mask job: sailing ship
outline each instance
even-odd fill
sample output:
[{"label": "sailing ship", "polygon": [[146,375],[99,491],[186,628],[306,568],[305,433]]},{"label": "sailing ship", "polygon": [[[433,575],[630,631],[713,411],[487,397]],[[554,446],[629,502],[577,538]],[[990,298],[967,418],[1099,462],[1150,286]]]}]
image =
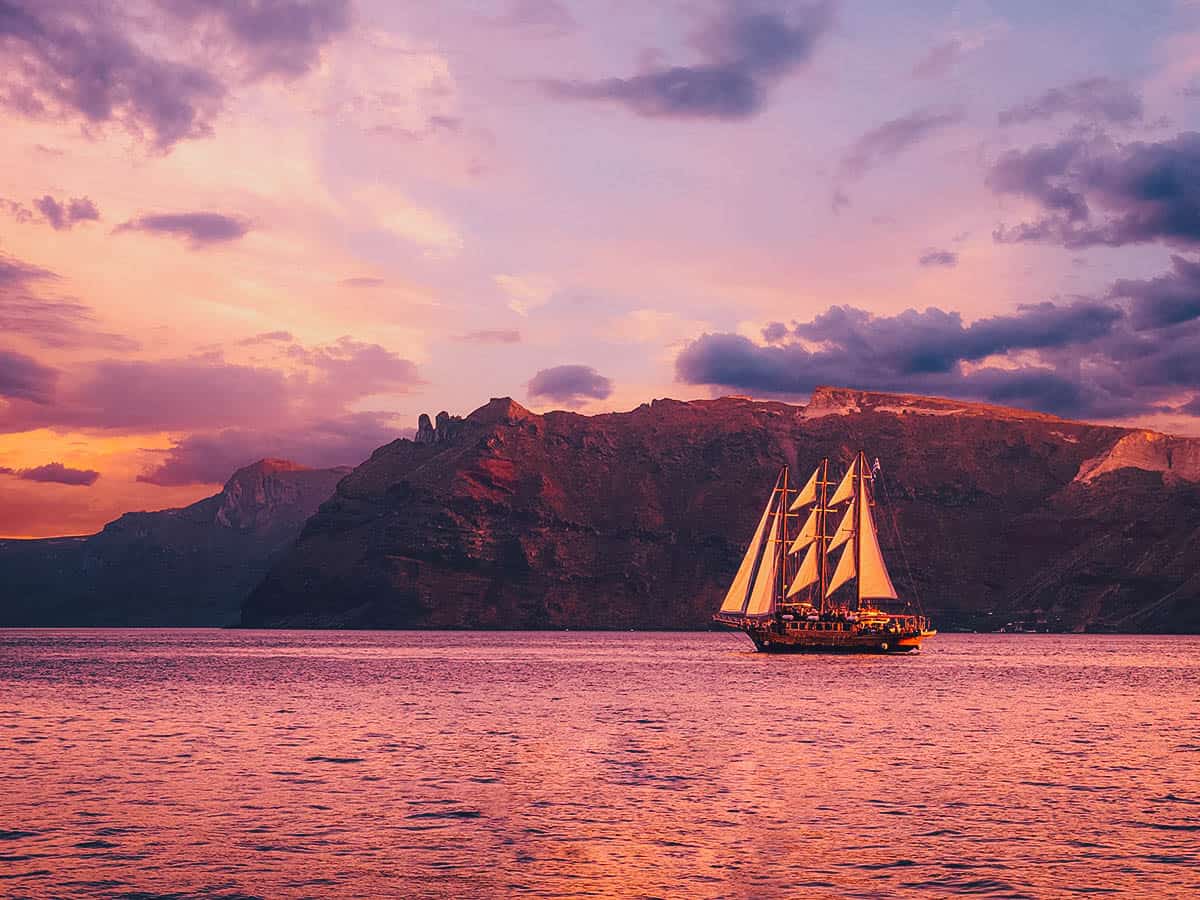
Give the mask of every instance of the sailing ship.
[{"label": "sailing ship", "polygon": [[[899,599],[883,556],[873,510],[875,506],[874,485],[880,462],[871,467],[860,451],[837,484],[829,479],[829,460],[824,458],[799,492],[788,487],[788,466],[782,468],[750,544],[714,621],[745,631],[760,652],[829,652],[902,653],[919,649],[922,640],[936,634],[925,617],[903,603],[904,611],[888,611]],[[808,510],[803,524],[794,536],[789,535],[789,520],[799,520]]]}]

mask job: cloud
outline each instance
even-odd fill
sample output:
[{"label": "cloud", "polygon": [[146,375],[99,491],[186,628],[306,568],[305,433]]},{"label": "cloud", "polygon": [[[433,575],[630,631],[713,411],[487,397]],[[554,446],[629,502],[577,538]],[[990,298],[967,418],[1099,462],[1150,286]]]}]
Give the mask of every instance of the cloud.
[{"label": "cloud", "polygon": [[243,339],[237,343],[242,346],[247,346],[260,344],[283,343],[289,343],[294,342],[295,338],[291,332],[284,330],[276,330],[278,331],[265,332]]},{"label": "cloud", "polygon": [[563,3],[558,0],[510,0],[504,13],[492,20],[493,24],[504,27],[517,28],[553,37],[572,31],[577,27],[577,22]]},{"label": "cloud", "polygon": [[349,29],[352,20],[350,0],[210,0],[160,0],[162,6],[189,25],[206,22],[218,27],[246,57],[254,76],[277,75],[294,78],[305,74],[319,62],[321,48]]},{"label": "cloud", "polygon": [[[986,318],[965,326],[959,314],[934,308],[881,317],[852,307],[834,307],[795,328],[790,342],[763,346],[737,334],[705,334],[688,344],[676,359],[676,378],[686,383],[711,385],[767,395],[801,396],[821,384],[841,384],[865,389],[906,391],[995,402],[1066,415],[1112,418],[1159,411],[1183,394],[1200,392],[1200,315],[1147,331],[1134,302],[1132,311],[1110,299],[1024,305],[1013,314]],[[1162,283],[1151,282],[1121,283],[1109,295],[1163,294]]]},{"label": "cloud", "polygon": [[0,253],[0,291],[22,289],[27,289],[35,282],[46,282],[58,280],[58,275],[51,271],[22,261],[13,257]]},{"label": "cloud", "polygon": [[986,182],[995,193],[1023,196],[1038,204],[1046,215],[1034,221],[995,229],[994,239],[999,242],[1046,242],[1074,249],[1097,245],[1118,246],[1159,241],[1170,244],[1193,247],[1200,243],[1200,133],[1186,132],[1164,142],[1116,144],[1104,136],[1091,139],[1072,137],[1055,144],[1007,152],[993,165]]},{"label": "cloud", "polygon": [[956,36],[931,48],[928,52],[913,68],[912,73],[915,78],[933,78],[943,75],[953,67],[962,57],[969,48],[963,38]]},{"label": "cloud", "polygon": [[493,280],[509,299],[507,304],[510,309],[522,316],[528,316],[530,312],[549,303],[557,290],[557,284],[548,276],[531,273],[523,274],[503,274],[495,275]]},{"label": "cloud", "polygon": [[918,264],[925,267],[953,267],[957,265],[958,261],[958,255],[956,252],[947,250],[931,249],[922,254],[918,260]]},{"label": "cloud", "polygon": [[999,113],[998,119],[1000,126],[1049,119],[1066,113],[1094,121],[1102,120],[1124,126],[1142,121],[1144,110],[1141,96],[1126,83],[1103,77],[1083,79],[1061,87],[1052,88],[1040,95]]},{"label": "cloud", "polygon": [[768,343],[777,343],[782,341],[787,338],[790,332],[788,326],[781,322],[770,322],[762,330],[762,339]]},{"label": "cloud", "polygon": [[965,118],[965,109],[960,107],[939,110],[927,108],[916,110],[906,115],[888,121],[864,133],[846,150],[841,159],[840,168],[843,175],[854,178],[860,176],[882,163],[892,159],[946,127],[959,123]]},{"label": "cloud", "polygon": [[12,351],[0,349],[0,397],[26,401],[36,404],[48,404],[52,399],[58,377],[58,370],[42,365],[31,357]]},{"label": "cloud", "polygon": [[62,204],[49,195],[44,196],[33,201],[34,206],[41,212],[47,223],[56,230],[68,229],[82,221],[97,221],[100,217],[99,210],[91,200],[85,197],[73,198]]},{"label": "cloud", "polygon": [[382,286],[386,283],[384,279],[376,277],[369,277],[361,276],[342,279],[339,283],[343,286],[355,288],[373,288]]},{"label": "cloud", "polygon": [[163,153],[180,141],[210,135],[231,85],[270,76],[293,78],[310,70],[319,58],[320,50],[350,26],[349,0],[155,0],[144,7],[110,3],[80,3],[69,0],[4,0],[0,7],[0,104],[25,117],[78,120],[88,131],[115,122]]},{"label": "cloud", "polygon": [[139,231],[187,238],[192,247],[200,247],[212,244],[238,240],[250,231],[250,223],[240,218],[212,212],[191,212],[187,213],[145,215],[119,225],[115,230],[116,233]]},{"label": "cloud", "polygon": [[800,8],[790,16],[778,9],[761,5],[725,4],[720,15],[705,25],[693,40],[703,60],[693,65],[653,66],[635,75],[597,80],[546,80],[542,85],[550,96],[564,100],[617,102],[639,116],[654,118],[694,118],[743,119],[758,113],[765,104],[770,86],[807,61],[832,23],[833,3],[822,2]]},{"label": "cloud", "polygon": [[100,476],[99,471],[70,468],[56,461],[36,467],[17,470],[0,470],[10,473],[23,480],[78,486],[90,486],[96,482]]},{"label": "cloud", "polygon": [[[300,427],[305,423],[333,419],[349,413],[352,404],[375,394],[405,393],[421,383],[415,364],[379,346],[344,338],[332,344],[312,348],[288,343],[283,354],[284,367],[239,364],[208,357],[151,360],[105,359],[80,365],[65,373],[52,397],[45,390],[33,391],[42,404],[12,402],[0,410],[0,431],[22,431],[40,427],[95,429],[127,433],[166,431],[208,431],[227,428],[267,429]],[[45,376],[33,385],[44,385]]]},{"label": "cloud", "polygon": [[1200,319],[1200,262],[1191,261],[1179,256],[1172,256],[1172,272],[1147,280],[1122,279],[1115,282],[1110,292],[1111,297],[1132,300],[1132,324],[1135,329],[1146,330],[1166,327]]},{"label": "cloud", "polygon": [[390,414],[368,412],[351,414],[305,423],[302,427],[277,430],[242,428],[187,435],[162,454],[162,460],[137,477],[138,481],[163,486],[225,482],[234,471],[259,459],[269,457],[286,458],[312,467],[325,468],[343,465],[356,465],[366,459],[374,449],[401,435]]},{"label": "cloud", "polygon": [[211,134],[211,123],[226,92],[218,78],[199,66],[151,54],[127,37],[120,20],[109,20],[114,8],[106,4],[77,5],[59,0],[7,0],[0,8],[0,62],[7,84],[1,102],[12,110],[30,117],[79,117],[88,127],[115,121],[137,135],[144,135],[162,151],[180,140]]},{"label": "cloud", "polygon": [[613,390],[612,382],[591,367],[582,365],[563,365],[538,371],[527,385],[528,396],[532,399],[547,399],[570,406],[576,406],[591,399],[604,399],[611,395]]},{"label": "cloud", "polygon": [[464,333],[455,337],[455,340],[462,342],[475,343],[508,344],[521,342],[521,333],[517,330],[499,329],[497,330],[477,330]]}]

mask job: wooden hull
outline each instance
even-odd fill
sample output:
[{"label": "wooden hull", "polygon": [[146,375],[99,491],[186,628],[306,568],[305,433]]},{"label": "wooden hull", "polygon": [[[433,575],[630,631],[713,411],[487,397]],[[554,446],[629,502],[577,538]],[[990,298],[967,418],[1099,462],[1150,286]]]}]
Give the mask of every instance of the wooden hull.
[{"label": "wooden hull", "polygon": [[733,625],[750,637],[758,651],[768,653],[887,654],[909,653],[920,649],[922,641],[937,633],[931,630],[894,633],[882,633],[878,631],[853,628],[834,630],[799,627],[780,627],[774,624],[758,625]]}]

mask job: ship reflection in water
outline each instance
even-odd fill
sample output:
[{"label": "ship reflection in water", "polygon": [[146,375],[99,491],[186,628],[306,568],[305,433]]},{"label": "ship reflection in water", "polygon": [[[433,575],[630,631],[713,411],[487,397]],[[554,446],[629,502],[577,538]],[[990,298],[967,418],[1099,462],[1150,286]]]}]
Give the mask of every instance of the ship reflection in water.
[{"label": "ship reflection in water", "polygon": [[1200,896],[1200,638],[944,634],[918,656],[777,657],[755,653],[738,634],[292,633],[195,631],[0,632],[0,846],[3,895],[93,897],[133,894],[228,896],[686,896],[1055,897],[1102,891],[1149,897]]}]

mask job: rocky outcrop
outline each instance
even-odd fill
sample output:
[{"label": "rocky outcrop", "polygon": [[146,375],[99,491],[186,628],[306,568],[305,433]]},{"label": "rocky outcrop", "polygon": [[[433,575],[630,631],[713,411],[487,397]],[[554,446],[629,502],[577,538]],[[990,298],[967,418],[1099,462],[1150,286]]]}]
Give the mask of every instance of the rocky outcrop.
[{"label": "rocky outcrop", "polygon": [[1124,435],[1111,447],[1097,457],[1085,461],[1076,477],[1077,482],[1088,483],[1107,473],[1124,469],[1134,469],[1162,473],[1168,483],[1177,481],[1200,482],[1200,439],[1175,437],[1147,430],[1137,430]]},{"label": "rocky outcrop", "polygon": [[1106,456],[1130,432],[981,404],[831,388],[818,390],[808,408],[739,398],[686,402],[660,400],[620,414],[532,413],[508,398],[495,399],[453,425],[446,437],[427,444],[402,439],[382,447],[347,477],[245,603],[242,624],[280,626],[574,628],[704,628],[732,576],[781,463],[796,463],[802,475],[824,455],[840,463],[861,447],[883,460],[881,528],[898,583],[909,598],[920,599],[944,626],[994,628],[1014,619],[1067,630],[1124,624],[1141,629],[1200,628],[1192,552],[1200,530],[1200,494],[1187,482],[1169,482],[1161,470],[1122,467],[1076,482],[1084,462]]},{"label": "rocky outcrop", "polygon": [[306,519],[314,513],[349,469],[309,469],[286,460],[266,459],[235,472],[218,494],[181,509],[128,513],[108,524],[100,533],[84,538],[0,541],[0,625],[223,625],[236,623],[241,602],[278,554],[294,540]]}]

